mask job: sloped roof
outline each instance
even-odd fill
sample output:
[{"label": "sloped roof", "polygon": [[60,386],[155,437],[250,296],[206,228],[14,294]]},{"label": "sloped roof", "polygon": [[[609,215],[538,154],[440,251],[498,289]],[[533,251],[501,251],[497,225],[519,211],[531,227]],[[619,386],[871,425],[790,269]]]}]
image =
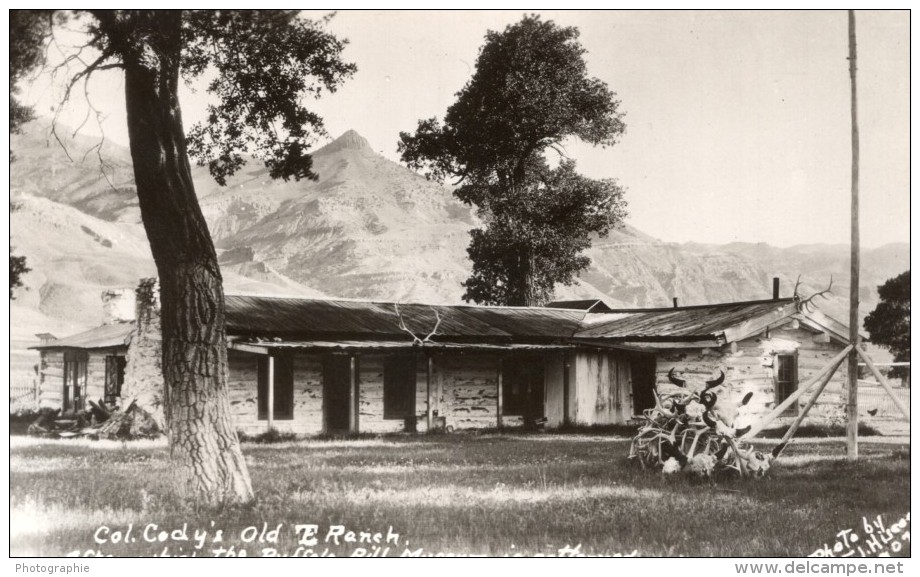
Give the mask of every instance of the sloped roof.
[{"label": "sloped roof", "polygon": [[358,336],[368,338],[394,337],[398,339],[411,338],[400,326],[400,317],[408,329],[422,338],[429,334],[441,319],[436,332],[441,339],[466,338],[505,340],[512,339],[544,339],[567,338],[580,328],[584,311],[546,308],[508,307],[491,307],[460,305],[431,305],[268,297],[232,296],[226,296],[227,328],[229,334],[257,336],[307,334],[318,335]]},{"label": "sloped roof", "polygon": [[628,341],[682,340],[687,341],[715,339],[725,334],[726,330],[741,326],[747,322],[759,319],[776,320],[796,312],[793,299],[772,300],[656,309],[619,309],[606,314],[590,315],[586,326],[572,335],[577,338]]},{"label": "sloped roof", "polygon": [[113,348],[127,345],[134,328],[134,322],[118,323],[100,326],[81,333],[31,347],[33,349],[58,349],[69,348],[90,349]]},{"label": "sloped roof", "polygon": [[[400,328],[400,321],[417,337],[424,338],[437,327],[437,333],[428,344],[447,348],[492,345],[522,345],[644,347],[651,343],[669,343],[673,346],[707,346],[740,340],[792,317],[815,322],[814,330],[822,330],[845,340],[845,326],[824,316],[797,312],[794,299],[785,299],[654,309],[607,309],[611,312],[596,313],[578,309],[457,305],[398,304],[378,302],[227,295],[226,300],[227,332],[237,344],[249,343],[255,346],[313,348],[369,347],[390,348],[413,343],[412,335]],[[36,349],[97,349],[128,345],[134,323],[120,323],[98,327],[86,332],[32,347]]]}]

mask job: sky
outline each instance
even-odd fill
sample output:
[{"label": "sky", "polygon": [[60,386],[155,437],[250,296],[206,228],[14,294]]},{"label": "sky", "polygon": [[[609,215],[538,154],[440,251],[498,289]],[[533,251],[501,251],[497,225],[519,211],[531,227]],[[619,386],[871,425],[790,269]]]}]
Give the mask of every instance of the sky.
[{"label": "sky", "polygon": [[[589,74],[603,80],[616,93],[628,127],[619,145],[602,150],[572,140],[564,146],[584,174],[593,178],[616,178],[626,189],[631,225],[666,242],[765,242],[776,246],[850,242],[850,89],[847,55],[847,16],[845,11],[744,12],[538,11],[543,17],[580,30]],[[331,138],[352,128],[366,137],[376,151],[395,161],[399,131],[413,131],[419,119],[442,117],[474,70],[477,54],[486,33],[520,20],[522,11],[409,12],[397,11],[341,11],[328,24],[330,31],[349,41],[343,57],[357,65],[359,71],[337,91],[308,105],[323,117]],[[861,240],[866,248],[910,240],[910,48],[909,12],[857,11]],[[102,125],[108,138],[127,145],[122,80],[115,71],[94,78],[89,91],[95,107],[107,115]],[[47,116],[61,89],[40,78],[25,94]],[[207,94],[185,90],[180,98],[187,127],[203,117]],[[78,96],[60,115],[61,122],[75,126],[83,120],[87,108]],[[91,120],[82,131],[97,135],[99,128]]]}]

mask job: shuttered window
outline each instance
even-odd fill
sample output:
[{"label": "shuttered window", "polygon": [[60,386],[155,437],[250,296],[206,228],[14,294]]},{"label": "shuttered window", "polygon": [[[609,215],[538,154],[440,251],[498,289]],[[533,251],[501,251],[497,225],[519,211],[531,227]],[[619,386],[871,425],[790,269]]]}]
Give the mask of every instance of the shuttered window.
[{"label": "shuttered window", "polygon": [[386,358],[384,362],[384,419],[402,419],[414,416],[415,412],[416,390],[416,362],[414,356],[402,355],[394,355]]}]

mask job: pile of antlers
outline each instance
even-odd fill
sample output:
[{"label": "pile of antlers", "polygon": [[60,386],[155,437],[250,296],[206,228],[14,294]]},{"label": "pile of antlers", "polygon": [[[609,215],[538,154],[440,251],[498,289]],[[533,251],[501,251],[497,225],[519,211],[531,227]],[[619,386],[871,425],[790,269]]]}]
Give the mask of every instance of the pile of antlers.
[{"label": "pile of antlers", "polygon": [[689,389],[685,380],[676,377],[672,368],[668,375],[670,382],[679,388],[662,394],[654,387],[655,407],[645,410],[643,417],[644,421],[632,442],[629,458],[637,460],[644,468],[660,468],[665,475],[684,471],[699,477],[711,478],[714,473],[721,471],[736,471],[743,476],[762,476],[769,468],[774,456],[764,454],[749,447],[740,447],[736,439],[750,429],[735,429],[734,424],[740,408],[749,402],[754,393],[748,393],[738,405],[720,399],[715,390],[724,383],[725,375],[720,369],[720,377],[706,381],[703,388]]},{"label": "pile of antlers", "polygon": [[433,307],[429,308],[434,312],[436,321],[435,325],[431,332],[422,339],[406,326],[406,324],[399,309],[399,305],[394,303],[394,307],[398,320],[398,327],[412,336],[414,345],[422,345],[429,342],[432,337],[438,334],[437,331],[442,320],[437,309]]},{"label": "pile of antlers", "polygon": [[818,295],[824,299],[829,298],[825,295],[831,293],[833,281],[832,275],[827,289],[816,293],[804,300],[798,293],[798,291],[800,284],[801,275],[799,275],[795,284],[793,297],[795,301],[797,310],[801,312],[803,308],[808,312],[812,312],[815,306],[812,302]]}]

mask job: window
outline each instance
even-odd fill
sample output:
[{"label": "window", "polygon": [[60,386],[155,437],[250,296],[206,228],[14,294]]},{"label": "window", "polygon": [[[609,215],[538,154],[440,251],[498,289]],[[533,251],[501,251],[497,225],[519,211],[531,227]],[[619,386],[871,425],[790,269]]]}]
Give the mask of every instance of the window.
[{"label": "window", "polygon": [[403,419],[415,416],[416,388],[416,362],[414,356],[402,355],[388,356],[384,361],[384,419]]},{"label": "window", "polygon": [[64,411],[81,410],[84,408],[84,397],[87,375],[87,352],[64,352],[64,380],[63,401],[62,406]]},{"label": "window", "polygon": [[126,357],[111,355],[105,357],[105,396],[104,401],[107,403],[114,403],[118,397],[120,397],[124,381],[126,365]]},{"label": "window", "polygon": [[258,420],[268,420],[269,359],[274,359],[273,420],[292,420],[294,411],[293,392],[293,355],[272,355],[271,357],[265,356],[258,356]]},{"label": "window", "polygon": [[775,379],[776,403],[779,404],[795,392],[798,386],[797,354],[781,354],[776,356],[775,363]]},{"label": "window", "polygon": [[516,357],[510,357],[503,362],[502,369],[502,413],[506,416],[522,416],[535,419],[543,416],[544,384],[544,369],[542,361],[538,358]]}]

